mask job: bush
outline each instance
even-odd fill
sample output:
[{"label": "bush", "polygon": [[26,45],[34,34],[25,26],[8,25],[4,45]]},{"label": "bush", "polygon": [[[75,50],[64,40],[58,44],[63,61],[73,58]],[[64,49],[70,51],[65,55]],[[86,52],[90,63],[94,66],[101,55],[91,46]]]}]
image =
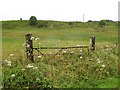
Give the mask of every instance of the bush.
[{"label": "bush", "polygon": [[31,16],[29,20],[29,24],[33,26],[37,25],[37,18],[35,16]]},{"label": "bush", "polygon": [[48,22],[42,21],[40,21],[37,26],[38,28],[47,27],[48,27]]},{"label": "bush", "polygon": [[102,19],[99,23],[99,27],[104,27],[106,24],[107,23],[103,20]]}]

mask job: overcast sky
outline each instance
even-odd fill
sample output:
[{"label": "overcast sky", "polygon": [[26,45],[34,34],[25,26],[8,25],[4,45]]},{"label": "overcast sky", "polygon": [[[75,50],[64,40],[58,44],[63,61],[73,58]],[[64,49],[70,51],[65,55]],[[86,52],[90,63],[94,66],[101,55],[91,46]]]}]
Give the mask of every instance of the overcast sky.
[{"label": "overcast sky", "polygon": [[85,21],[91,20],[95,20],[108,19],[116,21],[118,20],[118,1],[120,0],[0,0],[0,20],[20,20],[18,19],[23,18],[23,20],[29,20],[30,16],[35,16],[40,20],[50,20],[67,21],[83,21],[83,13],[84,15]]}]

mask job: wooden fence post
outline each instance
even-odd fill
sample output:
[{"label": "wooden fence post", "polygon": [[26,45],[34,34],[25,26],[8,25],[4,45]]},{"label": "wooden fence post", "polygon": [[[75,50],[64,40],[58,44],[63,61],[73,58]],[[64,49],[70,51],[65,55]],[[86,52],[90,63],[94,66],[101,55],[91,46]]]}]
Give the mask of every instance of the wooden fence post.
[{"label": "wooden fence post", "polygon": [[26,51],[27,59],[32,61],[33,62],[34,62],[33,51],[33,41],[31,40],[32,34],[27,34],[25,35],[26,41]]},{"label": "wooden fence post", "polygon": [[95,37],[93,36],[91,37],[90,38],[90,47],[89,45],[90,50],[95,50]]}]

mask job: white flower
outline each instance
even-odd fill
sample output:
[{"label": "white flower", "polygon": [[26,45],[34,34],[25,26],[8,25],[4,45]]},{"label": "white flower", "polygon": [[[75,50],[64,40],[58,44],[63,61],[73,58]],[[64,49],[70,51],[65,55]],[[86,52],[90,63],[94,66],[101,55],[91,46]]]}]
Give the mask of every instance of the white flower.
[{"label": "white flower", "polygon": [[41,45],[41,43],[37,43],[40,45]]},{"label": "white flower", "polygon": [[73,51],[70,52],[73,53]]},{"label": "white flower", "polygon": [[10,68],[12,66],[11,63],[11,61],[7,61],[7,64]]},{"label": "white flower", "polygon": [[11,63],[6,64],[10,67],[12,66]]},{"label": "white flower", "polygon": [[97,61],[101,60],[99,59],[98,57]]},{"label": "white flower", "polygon": [[101,61],[97,61],[97,63],[101,63]]},{"label": "white flower", "polygon": [[80,60],[81,59],[84,57],[80,56]]},{"label": "white flower", "polygon": [[23,71],[26,69],[23,69],[25,68],[21,69]]},{"label": "white flower", "polygon": [[14,55],[15,54],[10,54],[10,57],[13,57]]},{"label": "white flower", "polygon": [[6,63],[8,60],[5,60]]},{"label": "white flower", "polygon": [[33,65],[29,64],[28,63],[27,68],[33,68]]},{"label": "white flower", "polygon": [[82,50],[79,51],[82,52]]},{"label": "white flower", "polygon": [[40,55],[36,58],[41,58],[43,56]]},{"label": "white flower", "polygon": [[94,59],[89,59],[92,61]]},{"label": "white flower", "polygon": [[15,74],[12,74],[11,77],[14,78],[15,76]]},{"label": "white flower", "polygon": [[34,40],[34,37],[31,37],[30,40]]},{"label": "white flower", "polygon": [[114,45],[115,48],[117,45]]},{"label": "white flower", "polygon": [[106,65],[102,65],[103,69],[105,66]]},{"label": "white flower", "polygon": [[101,72],[103,69],[104,68],[100,68]]},{"label": "white flower", "polygon": [[39,81],[41,79],[37,78],[36,77],[36,81]]},{"label": "white flower", "polygon": [[64,50],[63,49],[63,53],[66,53],[68,51]]},{"label": "white flower", "polygon": [[38,38],[34,39],[37,41],[40,39]]},{"label": "white flower", "polygon": [[82,55],[82,53],[79,54]]},{"label": "white flower", "polygon": [[28,53],[28,57],[29,56],[32,54]]},{"label": "white flower", "polygon": [[28,43],[26,47],[29,48],[30,46]]},{"label": "white flower", "polygon": [[49,54],[52,54],[52,52],[49,52]]},{"label": "white flower", "polygon": [[77,45],[78,48],[80,45]]},{"label": "white flower", "polygon": [[39,68],[37,67],[33,67],[34,70],[37,70]]},{"label": "white flower", "polygon": [[7,61],[8,64],[11,64],[11,61]]},{"label": "white flower", "polygon": [[106,45],[107,48],[109,48],[109,45]]}]

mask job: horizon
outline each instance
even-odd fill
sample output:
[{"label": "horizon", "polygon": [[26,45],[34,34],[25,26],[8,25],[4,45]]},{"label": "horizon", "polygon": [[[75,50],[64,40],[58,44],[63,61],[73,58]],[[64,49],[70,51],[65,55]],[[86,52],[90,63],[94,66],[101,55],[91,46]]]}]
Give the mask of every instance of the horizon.
[{"label": "horizon", "polygon": [[23,0],[12,0],[10,1],[4,0],[1,1],[0,9],[1,13],[0,17],[0,21],[5,21],[18,20],[21,18],[24,20],[29,20],[30,16],[36,16],[38,20],[46,20],[63,21],[78,21],[85,22],[89,20],[95,21],[99,21],[104,19],[107,20],[118,21],[118,4],[119,0],[90,0],[57,0],[59,1],[53,0],[37,0],[35,1],[31,0],[27,1]]},{"label": "horizon", "polygon": [[[37,21],[53,21],[64,22],[84,22],[81,21],[64,21],[60,20],[62,21],[58,20],[43,20],[37,19]],[[26,19],[19,20],[22,18],[14,20],[2,20],[2,22],[5,21],[29,21],[29,19],[27,20],[28,19],[24,20]],[[118,22],[118,20],[105,19],[101,19],[101,20],[91,20],[93,22],[97,22],[98,21],[98,22],[102,20],[109,20],[113,21],[114,22]],[[89,20],[88,21],[84,21],[85,23],[86,22],[90,21]],[[36,16],[36,18],[37,18],[37,17]],[[0,22],[1,22],[1,21],[0,20]]]}]

